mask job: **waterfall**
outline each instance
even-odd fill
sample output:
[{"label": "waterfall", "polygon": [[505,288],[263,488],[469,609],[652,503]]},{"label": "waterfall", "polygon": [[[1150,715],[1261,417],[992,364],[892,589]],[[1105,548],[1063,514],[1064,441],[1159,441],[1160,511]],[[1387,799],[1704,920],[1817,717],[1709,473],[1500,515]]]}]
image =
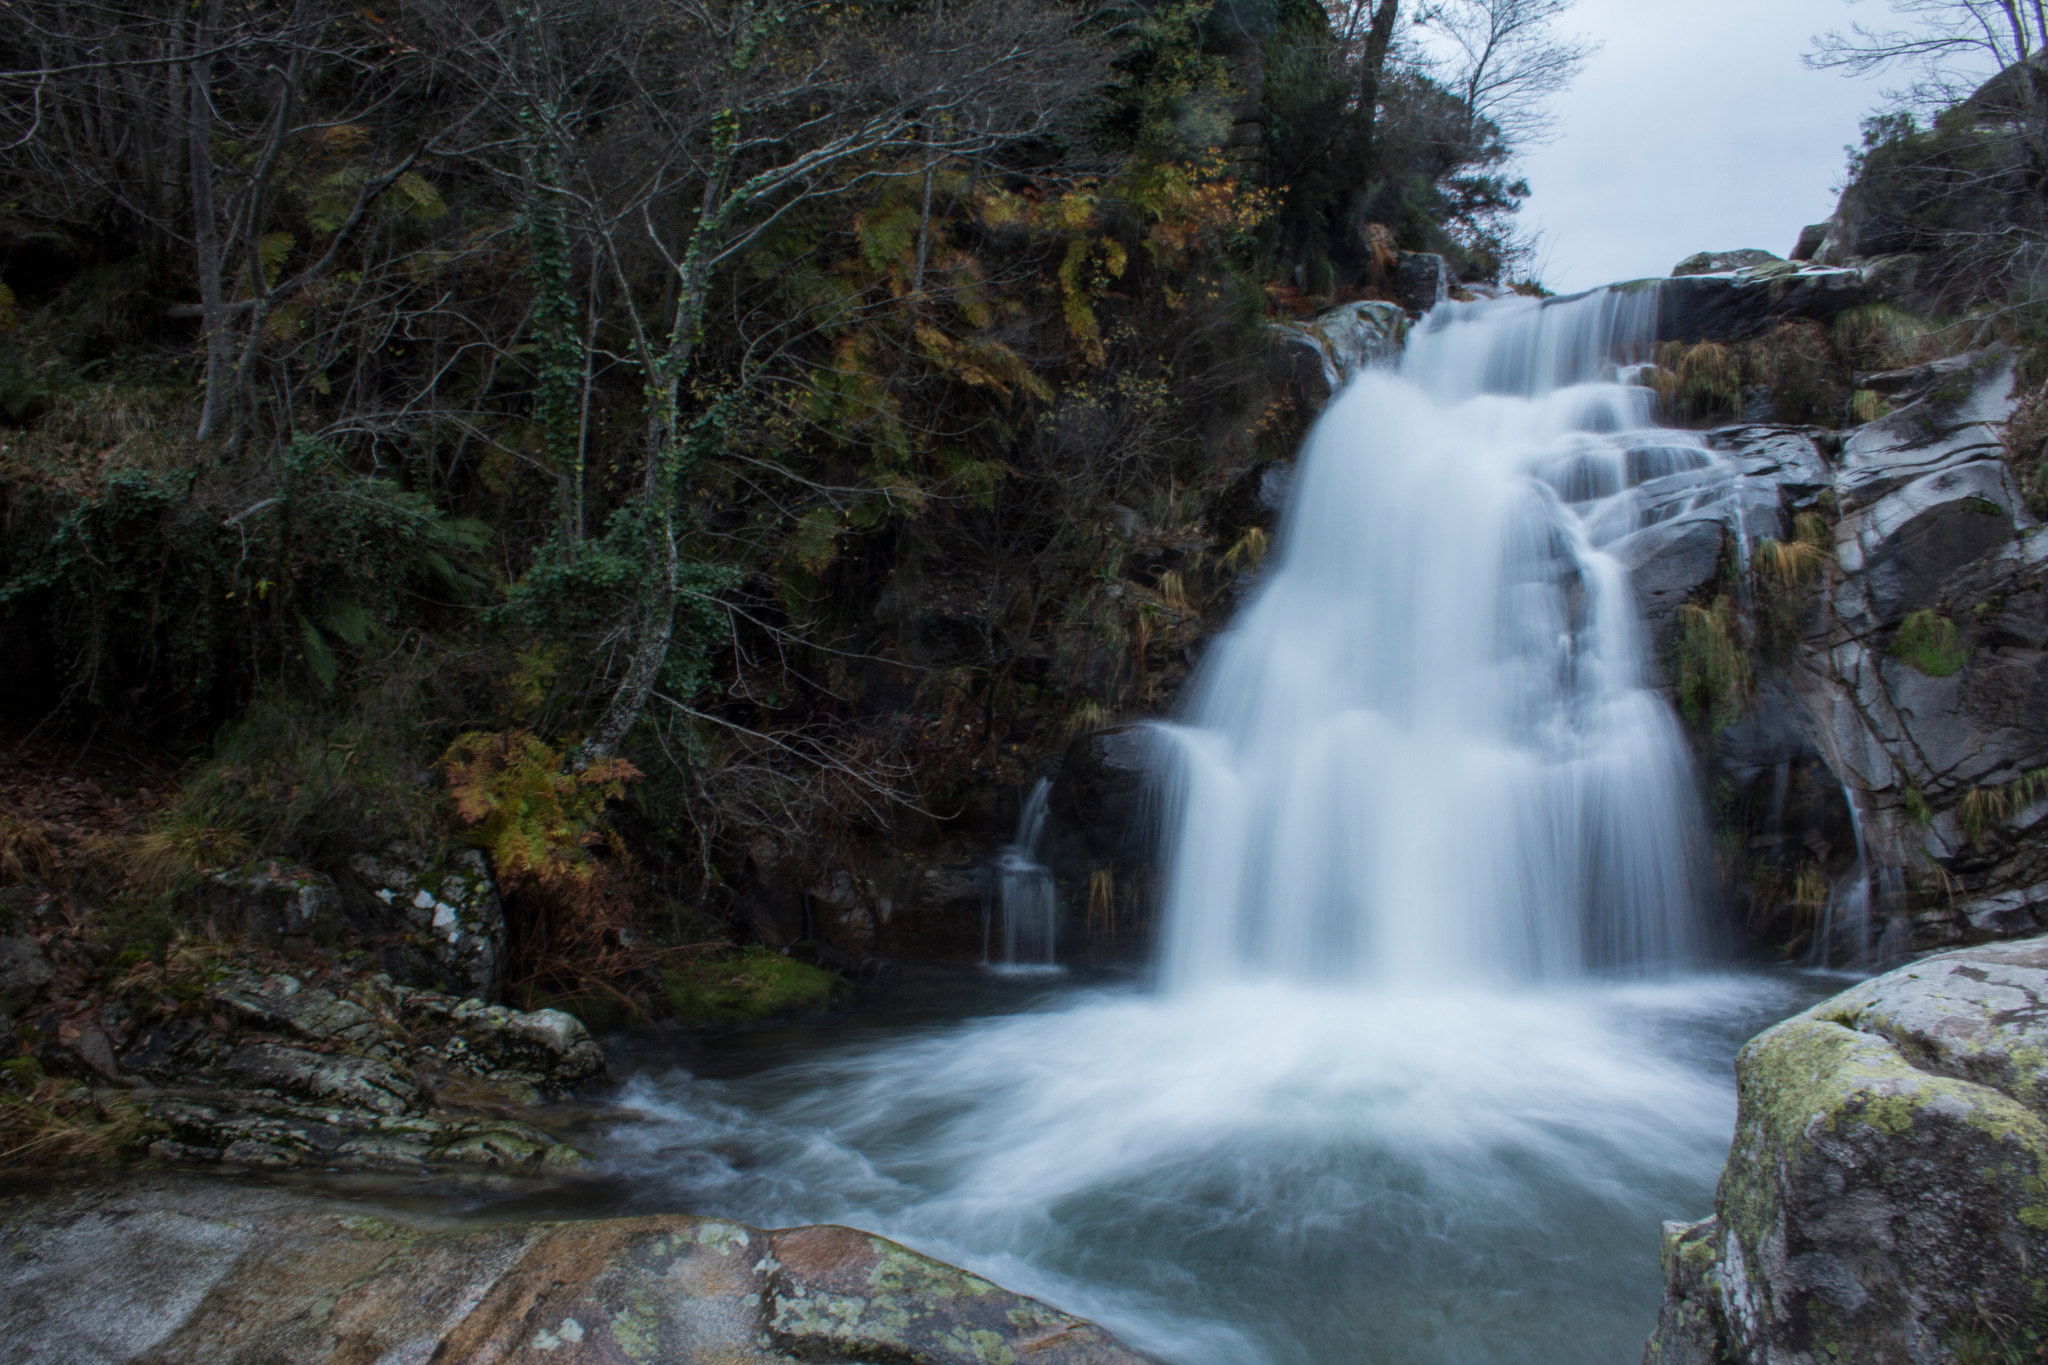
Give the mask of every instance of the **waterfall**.
[{"label": "waterfall", "polygon": [[[1806,958],[1809,966],[1819,969],[1857,969],[1867,967],[1871,960],[1871,937],[1872,879],[1862,811],[1855,791],[1845,783],[1841,789],[1850,817],[1856,859],[1846,875],[1831,887]],[[1836,938],[1852,940],[1845,961],[1836,961]]]},{"label": "waterfall", "polygon": [[1051,872],[1040,860],[1051,785],[1048,779],[1040,779],[1033,787],[1022,805],[1014,841],[1000,852],[994,862],[994,908],[1001,924],[1002,954],[1000,964],[991,960],[988,922],[984,923],[984,963],[1011,969],[1050,969],[1056,967],[1056,894]]},{"label": "waterfall", "polygon": [[1288,509],[1261,590],[1204,659],[1186,722],[1162,728],[1170,738],[1163,968],[1170,987],[1262,976],[1341,982],[1547,980],[1681,963],[1699,955],[1703,831],[1686,747],[1673,714],[1651,687],[1637,607],[1625,572],[1604,548],[1642,527],[1641,483],[1719,462],[1696,437],[1655,427],[1651,393],[1627,382],[1649,357],[1656,311],[1655,289],[1620,289],[1562,299],[1440,304],[1412,333],[1397,368],[1366,372],[1336,396],[1305,444]]}]

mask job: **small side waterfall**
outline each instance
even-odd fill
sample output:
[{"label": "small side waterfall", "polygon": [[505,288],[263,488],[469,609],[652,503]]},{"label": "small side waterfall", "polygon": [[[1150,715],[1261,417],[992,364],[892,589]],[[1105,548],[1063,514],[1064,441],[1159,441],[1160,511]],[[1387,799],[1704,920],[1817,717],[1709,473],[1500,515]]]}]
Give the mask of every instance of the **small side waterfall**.
[{"label": "small side waterfall", "polygon": [[1187,723],[1172,727],[1164,971],[1173,987],[1255,976],[1346,982],[1561,979],[1596,970],[1645,970],[1697,958],[1705,857],[1689,758],[1674,716],[1648,685],[1637,607],[1625,571],[1603,548],[1643,527],[1639,485],[1688,473],[1716,477],[1721,461],[1695,436],[1654,426],[1650,392],[1624,382],[1649,356],[1656,314],[1655,290],[1602,290],[1571,299],[1440,305],[1412,333],[1398,369],[1367,372],[1337,395],[1307,442],[1266,585],[1205,660]]},{"label": "small side waterfall", "polygon": [[1056,947],[1057,900],[1052,873],[1040,860],[1052,783],[1042,778],[1032,788],[1021,809],[1015,839],[1000,852],[994,862],[994,911],[1001,928],[1001,961],[992,958],[989,923],[985,920],[984,964],[1010,969],[1051,969],[1057,966]]},{"label": "small side waterfall", "polygon": [[[1855,969],[1865,966],[1871,958],[1872,879],[1862,811],[1855,791],[1844,785],[1841,791],[1849,813],[1855,846],[1855,862],[1846,875],[1832,886],[1807,956],[1808,965],[1820,969],[1840,968]],[[1848,940],[1847,951],[1841,951],[1836,939]]]}]

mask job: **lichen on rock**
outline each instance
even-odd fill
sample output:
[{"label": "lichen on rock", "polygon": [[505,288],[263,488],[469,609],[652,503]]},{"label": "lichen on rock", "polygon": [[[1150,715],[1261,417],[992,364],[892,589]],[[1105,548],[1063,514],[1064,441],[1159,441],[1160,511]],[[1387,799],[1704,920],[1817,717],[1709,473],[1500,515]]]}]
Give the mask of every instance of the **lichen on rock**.
[{"label": "lichen on rock", "polygon": [[1843,1360],[1885,1365],[1955,1360],[1987,1346],[2048,1341],[2048,938],[1953,951],[1877,977],[1787,1020],[1751,1041],[1737,1058],[1740,1118],[1711,1219],[1666,1227],[1666,1304],[1645,1361],[1812,1365]]},{"label": "lichen on rock", "polygon": [[797,1361],[918,1362],[929,1365],[1148,1365],[1099,1327],[872,1235],[829,1225],[770,1232],[723,1220],[676,1215],[461,1228],[394,1212],[368,1216],[277,1188],[162,1179],[0,1201],[0,1233],[15,1252],[0,1263],[0,1340],[99,1342],[102,1359],[146,1359],[159,1365],[257,1359],[323,1363],[380,1359],[468,1361],[630,1362],[643,1365],[792,1365]]}]

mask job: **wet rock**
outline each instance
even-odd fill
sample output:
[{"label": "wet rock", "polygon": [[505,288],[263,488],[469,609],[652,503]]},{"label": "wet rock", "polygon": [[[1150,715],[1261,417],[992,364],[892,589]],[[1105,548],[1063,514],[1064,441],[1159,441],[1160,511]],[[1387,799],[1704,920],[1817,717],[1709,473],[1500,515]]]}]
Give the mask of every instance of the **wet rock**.
[{"label": "wet rock", "polygon": [[1872,627],[1891,625],[1915,609],[1934,606],[1948,594],[1960,571],[2010,543],[2016,536],[2015,516],[2019,502],[2006,467],[1999,461],[1980,460],[1925,476],[1846,516],[1837,528],[1837,559],[1844,572],[1860,576],[1857,623]]},{"label": "wet rock", "polygon": [[[1753,424],[1717,429],[1705,435],[1710,447],[1722,453],[1745,478],[1771,489],[1794,511],[1811,510],[1822,492],[1832,493],[1835,477],[1826,450],[1834,448],[1833,434],[1811,428],[1770,424]],[[1824,449],[1824,438],[1831,444]]]},{"label": "wet rock", "polygon": [[[1400,305],[1376,301],[1360,301],[1337,306],[1305,321],[1275,324],[1273,331],[1287,354],[1280,359],[1289,377],[1316,393],[1319,405],[1368,368],[1394,363],[1400,355],[1409,322]],[[1313,369],[1300,361],[1312,359]]]},{"label": "wet rock", "polygon": [[1453,284],[1452,274],[1445,258],[1431,253],[1405,253],[1400,256],[1393,273],[1392,289],[1401,306],[1414,315],[1425,314],[1438,304],[1450,298]]},{"label": "wet rock", "polygon": [[53,970],[36,941],[26,936],[0,936],[0,1018],[11,1019],[39,1000],[53,976]]},{"label": "wet rock", "polygon": [[1668,646],[1676,630],[1679,609],[1719,575],[1724,545],[1724,530],[1720,519],[1699,517],[1652,526],[1612,546],[1612,553],[1631,576],[1648,637],[1657,651]]},{"label": "wet rock", "polygon": [[[2001,348],[1990,348],[1947,357],[1897,370],[1878,372],[1859,372],[1854,377],[1854,387],[1909,401],[1927,397],[1958,383],[1966,386],[1958,396],[1973,396],[1994,367],[2010,360],[2010,355]],[[1995,415],[1987,415],[1983,420],[2003,420]]]},{"label": "wet rock", "polygon": [[1860,270],[1812,267],[1782,261],[1721,273],[1687,275],[1664,281],[1658,287],[1657,338],[1662,341],[1703,342],[1737,342],[1760,337],[1787,319],[1805,318],[1826,322],[1847,309],[1869,301],[1871,294]]},{"label": "wet rock", "polygon": [[1149,726],[1124,726],[1083,734],[1070,744],[1050,796],[1050,812],[1068,829],[1079,834],[1095,857],[1116,858],[1148,843],[1150,834],[1146,796],[1158,760],[1156,735]]},{"label": "wet rock", "polygon": [[1797,262],[1808,262],[1813,260],[1826,240],[1831,224],[1823,223],[1809,225],[1802,229],[1788,259]]},{"label": "wet rock", "polygon": [[338,943],[344,924],[339,893],[330,879],[316,871],[275,860],[263,860],[215,876],[202,888],[201,901],[208,923],[217,937],[244,939],[271,949],[302,955],[309,953],[316,944]]},{"label": "wet rock", "polygon": [[[1764,536],[1784,540],[1808,512],[1833,525],[1832,555],[1808,565],[1796,594],[1764,570],[1752,580],[1755,678],[1787,711],[1762,747],[1745,742],[1738,785],[1752,789],[1762,767],[1788,772],[1822,763],[1861,825],[1874,918],[1849,936],[1889,955],[2033,930],[2028,889],[2048,880],[2048,822],[2014,782],[2048,765],[2048,534],[2022,506],[2001,440],[2013,406],[2013,356],[1996,348],[1858,380],[1893,395],[1895,410],[1844,435],[1795,426],[1743,425],[1706,433],[1740,475],[1738,489],[1721,493],[1675,476],[1642,487],[1644,517],[1715,519],[1746,536],[1752,554]],[[1706,571],[1704,532],[1688,547],[1678,531],[1653,529],[1613,547],[1637,572],[1653,630],[1670,639],[1661,605]],[[1936,678],[1899,653],[1901,626],[1920,611],[1952,634],[1957,666]],[[1852,869],[1796,850],[1782,850],[1779,872],[1841,879]],[[1769,792],[1758,790],[1741,821],[1774,808]],[[1725,745],[1717,738],[1702,760],[1724,769]],[[1732,831],[1750,842],[1777,832],[1747,825]]]},{"label": "wet rock", "polygon": [[1823,1361],[1913,1362],[1996,1356],[2047,1313],[2048,1190],[2048,940],[2037,939],[1943,953],[1862,984],[1758,1036],[1737,1057],[1740,1104],[1737,1132],[1710,1221],[1666,1227],[1667,1300],[1646,1361],[1729,1361],[1736,1365],[1817,1365]]},{"label": "wet rock", "polygon": [[879,1238],[844,1228],[815,1227],[769,1232],[722,1220],[679,1216],[450,1228],[445,1222],[332,1204],[277,1189],[161,1180],[121,1189],[14,1198],[0,1212],[0,1232],[15,1252],[0,1264],[0,1340],[63,1344],[69,1365],[146,1359],[156,1365],[262,1359],[314,1363],[379,1360],[606,1362],[659,1360],[677,1365],[786,1365],[798,1361],[1137,1365],[1145,1361],[1098,1327]]},{"label": "wet rock", "polygon": [[1842,443],[1837,495],[1844,512],[1866,505],[1932,473],[1977,461],[2000,461],[2003,451],[1999,428],[2013,412],[2013,357],[2007,352],[1983,352],[1960,358],[1969,364],[1942,372],[1916,400],[1850,433]]},{"label": "wet rock", "polygon": [[1718,252],[1701,252],[1687,258],[1674,267],[1671,274],[1674,278],[1681,277],[1733,272],[1745,269],[1784,263],[1781,258],[1767,251],[1752,248]]},{"label": "wet rock", "polygon": [[501,899],[480,852],[461,848],[437,859],[415,849],[395,848],[380,856],[363,854],[351,859],[344,885],[359,929],[370,934],[398,932],[406,936],[404,943],[385,948],[386,969],[412,985],[442,989],[490,1000],[498,994],[505,952],[505,922]]},{"label": "wet rock", "polygon": [[1285,508],[1293,481],[1294,465],[1282,460],[1256,461],[1235,478],[1216,499],[1210,508],[1206,519],[1211,529],[1226,546],[1235,544],[1247,530],[1256,527],[1270,531],[1276,527]]}]

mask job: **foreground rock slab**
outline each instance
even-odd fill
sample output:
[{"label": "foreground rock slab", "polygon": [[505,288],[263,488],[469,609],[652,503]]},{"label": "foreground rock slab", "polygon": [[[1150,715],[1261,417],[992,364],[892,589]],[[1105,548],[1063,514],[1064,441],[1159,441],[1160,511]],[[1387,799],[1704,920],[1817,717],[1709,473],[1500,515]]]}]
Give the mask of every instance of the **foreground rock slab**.
[{"label": "foreground rock slab", "polygon": [[1142,1365],[1146,1361],[1095,1326],[877,1237],[834,1225],[767,1231],[728,1221],[678,1215],[479,1227],[319,1200],[278,1188],[188,1177],[0,1201],[0,1365],[240,1365],[400,1361],[568,1365],[629,1361],[639,1365],[750,1365],[797,1361],[914,1362],[918,1365]]},{"label": "foreground rock slab", "polygon": [[2031,1359],[2048,1337],[2048,937],[1942,953],[1877,977],[1795,1016],[1752,1040],[1736,1059],[1741,1111],[1712,1218],[1665,1226],[1666,1302],[1645,1358],[1651,1365],[1930,1365],[1934,1362]]}]

